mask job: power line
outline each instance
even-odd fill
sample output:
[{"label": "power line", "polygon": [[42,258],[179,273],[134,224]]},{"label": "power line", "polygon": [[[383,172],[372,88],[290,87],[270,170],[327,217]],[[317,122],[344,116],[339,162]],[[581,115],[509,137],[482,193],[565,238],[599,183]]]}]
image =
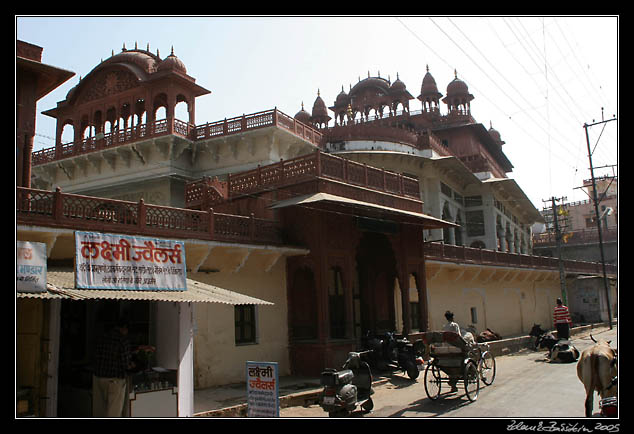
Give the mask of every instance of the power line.
[{"label": "power line", "polygon": [[[544,147],[541,141],[537,139],[533,136],[532,131],[527,130],[522,123],[517,122],[514,118],[510,116],[500,108],[500,106],[489,99],[486,93],[481,92],[480,95],[490,103],[494,109],[502,113],[505,117],[509,119],[516,125],[518,129],[525,133],[526,136],[531,138],[538,146]],[[398,18],[396,18],[399,23],[417,40],[427,48],[443,62],[448,66],[451,67],[452,65],[440,55],[433,50],[424,40],[420,38],[416,32],[415,32],[402,21]],[[575,170],[576,167],[571,166],[567,159],[555,152],[551,150],[551,154],[556,156],[556,157],[561,163],[566,165],[571,169]],[[544,129],[533,119],[538,128]],[[479,91],[478,86],[472,85],[473,88]]]},{"label": "power line", "polygon": [[[568,91],[566,87],[544,56],[540,54],[528,32],[519,19],[518,22],[526,34],[525,39],[531,42],[532,45],[537,53],[537,55],[543,58],[547,68],[550,69],[554,77],[560,85],[552,88],[563,102],[564,98],[558,90],[560,86],[571,101],[571,106],[567,106],[563,111],[559,112],[566,115],[571,114],[570,108],[573,107],[579,114],[581,116],[573,121],[577,122],[581,119],[587,116],[581,112],[581,104],[577,103],[577,102]],[[531,53],[528,49],[522,42],[517,34],[506,20],[504,18],[504,22],[511,31],[531,60],[538,68],[540,67],[536,60],[532,57]]]},{"label": "power line", "polygon": [[[469,54],[446,33],[433,19],[429,18],[451,42],[459,48],[469,59],[473,64],[477,67],[490,79],[489,74],[480,67],[478,63],[473,60]],[[494,107],[503,112],[505,116],[512,120],[511,116],[509,116],[500,109],[499,109],[498,104],[496,104],[488,98],[484,92],[482,92],[479,94],[489,101]],[[496,87],[513,103],[517,104],[496,82],[492,80],[495,87]],[[527,113],[526,115],[532,120],[537,127],[543,131],[548,135],[548,132],[531,116]],[[517,126],[521,128],[525,133],[535,139],[535,138],[522,127],[520,123],[514,122]],[[560,142],[558,142],[562,147],[566,147],[566,145]],[[566,162],[565,158],[559,158],[564,162]],[[537,140],[535,141],[541,145],[540,141]],[[476,89],[477,89],[477,86],[471,86]],[[549,152],[553,152],[550,149]]]}]

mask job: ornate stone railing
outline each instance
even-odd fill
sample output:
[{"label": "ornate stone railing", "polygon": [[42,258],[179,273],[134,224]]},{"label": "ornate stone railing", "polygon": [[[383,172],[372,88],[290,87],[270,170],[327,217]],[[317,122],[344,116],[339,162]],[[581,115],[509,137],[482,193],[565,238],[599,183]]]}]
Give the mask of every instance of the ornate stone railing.
[{"label": "ornate stone railing", "polygon": [[177,238],[188,238],[234,242],[244,242],[264,244],[281,244],[278,222],[245,216],[215,213],[211,210],[203,211],[145,204],[142,200],[138,202],[132,202],[63,193],[59,190],[49,191],[17,187],[16,202],[17,223],[21,224],[107,232],[117,232],[133,234]]},{"label": "ornate stone railing", "polygon": [[191,124],[175,119],[169,123],[167,119],[163,119],[147,124],[143,124],[106,134],[98,134],[94,136],[86,138],[78,142],[74,142],[63,144],[59,146],[35,151],[32,154],[32,165],[37,165],[59,160],[66,158],[90,153],[116,147],[121,145],[151,138],[159,137],[172,134],[176,134],[183,137],[189,137],[194,128]]},{"label": "ornate stone railing", "polygon": [[32,164],[37,165],[59,160],[70,157],[106,149],[137,141],[166,135],[175,134],[195,141],[242,133],[264,127],[276,126],[284,129],[300,137],[317,146],[321,143],[322,133],[314,128],[296,120],[276,109],[269,110],[196,126],[177,119],[170,120],[166,119],[158,120],[149,124],[143,124],[106,134],[100,134],[75,142],[36,151],[32,153]]},{"label": "ornate stone railing", "polygon": [[[425,245],[424,252],[426,259],[473,264],[511,267],[516,268],[551,269],[557,270],[559,266],[557,258],[519,254],[482,249],[451,245],[440,243],[429,243]],[[568,260],[564,260],[564,270],[572,272],[595,274],[602,274],[602,263]],[[606,264],[606,272],[612,275],[616,275],[617,269],[615,265]]]},{"label": "ornate stone railing", "polygon": [[296,158],[265,166],[259,166],[255,169],[228,176],[228,193],[230,197],[254,191],[296,183],[303,179],[322,177],[337,180],[357,186],[401,196],[411,197],[420,200],[418,180],[401,174],[369,166],[332,155],[317,151],[316,152]]},{"label": "ornate stone railing", "polygon": [[[598,230],[596,229],[590,229],[568,232],[563,235],[564,239],[561,245],[564,247],[572,245],[599,243]],[[535,247],[543,247],[556,245],[555,233],[546,232],[533,236],[533,242]],[[608,229],[602,228],[602,238],[604,242],[613,242],[618,240],[618,228],[610,228]]]}]

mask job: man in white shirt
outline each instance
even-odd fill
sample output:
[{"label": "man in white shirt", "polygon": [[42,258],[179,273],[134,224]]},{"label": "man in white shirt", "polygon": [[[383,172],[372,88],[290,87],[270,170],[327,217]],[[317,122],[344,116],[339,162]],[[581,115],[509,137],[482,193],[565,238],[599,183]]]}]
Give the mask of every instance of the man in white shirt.
[{"label": "man in white shirt", "polygon": [[[448,323],[443,327],[443,331],[454,332],[461,336],[468,342],[470,341],[473,342],[473,335],[469,332],[462,333],[459,325],[454,321],[454,314],[450,311],[445,311],[445,317]],[[451,387],[450,392],[458,392],[457,384],[458,378],[450,376],[448,383]]]},{"label": "man in white shirt", "polygon": [[443,331],[450,331],[458,333],[467,343],[471,344],[475,343],[475,338],[474,340],[473,334],[461,328],[454,320],[454,314],[450,311],[446,311],[445,316],[448,322],[443,328]]}]

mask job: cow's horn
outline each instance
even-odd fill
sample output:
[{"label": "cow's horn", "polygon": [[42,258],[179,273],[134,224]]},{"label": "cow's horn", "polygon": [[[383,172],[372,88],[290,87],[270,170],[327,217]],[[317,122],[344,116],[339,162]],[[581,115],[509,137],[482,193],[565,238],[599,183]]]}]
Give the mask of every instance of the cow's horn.
[{"label": "cow's horn", "polygon": [[596,343],[598,342],[595,340],[591,334],[590,333],[591,340]]}]

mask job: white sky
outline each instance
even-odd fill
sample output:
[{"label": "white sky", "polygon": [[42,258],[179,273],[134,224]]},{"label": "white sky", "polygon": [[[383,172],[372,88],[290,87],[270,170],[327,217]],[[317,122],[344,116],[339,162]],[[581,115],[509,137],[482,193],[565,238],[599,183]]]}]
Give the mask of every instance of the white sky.
[{"label": "white sky", "polygon": [[[588,199],[579,188],[590,175],[584,124],[601,120],[603,106],[605,120],[618,115],[619,16],[497,16],[255,17],[15,16],[16,38],[43,47],[42,62],[74,72],[74,77],[38,102],[38,114],[55,106],[80,79],[122,47],[159,50],[161,58],[169,56],[172,47],[198,84],[212,92],[196,100],[196,125],[275,108],[293,117],[303,104],[310,113],[318,90],[329,107],[343,87],[345,91],[369,74],[395,80],[398,75],[414,98],[418,96],[427,64],[443,95],[456,70],[459,78],[465,81],[474,97],[470,108],[475,119],[489,129],[490,121],[506,143],[503,150],[515,168],[507,176],[514,178],[540,211],[546,198],[566,196],[569,201]],[[618,120],[589,128],[594,167],[618,164]],[[40,114],[36,120],[35,150],[54,146],[55,120]],[[616,174],[617,167],[594,170],[596,176]],[[409,110],[420,110],[421,102],[413,99]]]}]

